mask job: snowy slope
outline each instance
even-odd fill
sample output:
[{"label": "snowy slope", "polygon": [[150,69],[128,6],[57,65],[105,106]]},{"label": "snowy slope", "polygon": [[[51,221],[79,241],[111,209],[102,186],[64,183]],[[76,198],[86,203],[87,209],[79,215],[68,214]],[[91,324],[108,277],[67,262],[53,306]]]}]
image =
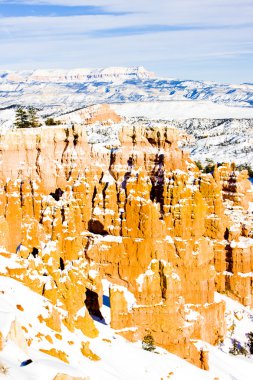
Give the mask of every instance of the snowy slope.
[{"label": "snowy slope", "polygon": [[[187,372],[191,380],[210,380],[214,378],[210,374],[161,349],[157,349],[155,354],[143,350],[140,343],[134,344],[128,342],[117,334],[106,324],[95,322],[100,333],[98,338],[91,340],[91,349],[102,359],[95,362],[82,356],[80,352],[80,341],[88,341],[78,329],[72,334],[62,324],[61,340],[57,340],[55,332],[38,319],[39,314],[45,315],[47,311],[52,305],[47,299],[33,292],[20,283],[12,279],[0,276],[0,331],[6,336],[13,320],[18,321],[26,338],[31,340],[31,346],[27,348],[27,353],[14,342],[9,339],[0,355],[0,362],[8,368],[8,374],[7,379],[52,380],[57,373],[63,373],[75,376],[89,376],[91,380],[145,380],[159,380],[167,377],[169,373],[174,372],[173,379],[182,379]],[[39,351],[48,347],[59,349],[67,353],[70,366]],[[104,305],[102,311],[108,324],[109,322],[109,308]],[[31,358],[34,362],[25,367],[20,367],[21,362]],[[53,343],[49,342],[45,337],[50,337]],[[68,341],[74,341],[73,345],[69,346]]]},{"label": "snowy slope", "polygon": [[[45,324],[43,319],[51,315],[53,307],[63,318],[66,312],[58,306],[53,306],[49,300],[34,292],[16,280],[0,275],[0,330],[6,342],[4,348],[0,353],[0,364],[7,368],[7,374],[1,377],[12,380],[53,380],[57,373],[64,373],[73,376],[84,377],[89,376],[91,380],[155,380],[166,379],[213,380],[217,378],[221,380],[252,380],[253,356],[249,354],[236,356],[228,354],[234,338],[243,346],[247,343],[247,333],[253,330],[253,311],[232,300],[224,295],[216,294],[216,301],[224,301],[226,305],[226,316],[228,332],[226,339],[219,347],[213,347],[202,341],[196,341],[196,345],[208,349],[210,360],[210,371],[203,371],[162,349],[156,348],[154,353],[144,351],[141,347],[141,342],[133,343],[128,342],[114,330],[110,328],[110,309],[105,298],[101,311],[105,321],[95,322],[100,334],[96,339],[88,339],[78,329],[71,333],[62,322],[60,334],[53,330]],[[0,255],[0,265],[1,273],[7,273],[6,268],[16,269],[20,267],[22,261],[16,254],[10,255]],[[53,348],[60,350],[65,353],[70,364],[68,365],[40,351],[42,349],[48,350]],[[92,361],[82,355],[80,349],[83,342],[90,342],[90,349],[102,359],[100,361]],[[111,285],[107,280],[103,280],[104,295],[108,297],[108,292]],[[16,335],[11,337],[9,333],[13,322],[17,323],[14,330]],[[30,358],[32,363],[25,367],[20,367],[21,363]]]},{"label": "snowy slope", "polygon": [[[84,357],[80,353],[80,342],[87,340],[78,329],[72,333],[62,326],[62,339],[57,341],[55,332],[39,321],[38,315],[46,313],[51,304],[47,299],[33,292],[20,283],[12,279],[0,276],[0,329],[5,337],[14,319],[19,323],[26,338],[32,341],[26,352],[10,339],[7,343],[3,351],[0,351],[0,363],[7,367],[8,373],[3,377],[7,379],[34,380],[52,380],[57,373],[64,373],[73,376],[89,376],[91,380],[155,380],[166,379],[181,380],[185,379],[194,380],[213,380],[217,378],[221,380],[252,380],[253,362],[252,356],[234,356],[228,353],[231,343],[231,336],[230,327],[234,322],[235,328],[232,335],[243,345],[246,341],[246,333],[253,330],[253,312],[244,307],[240,304],[223,295],[217,294],[217,300],[225,300],[227,307],[226,315],[228,327],[228,335],[224,342],[219,348],[197,340],[196,345],[208,348],[210,360],[210,371],[203,371],[170,353],[157,347],[154,353],[142,350],[141,343],[129,343],[109,327],[110,317],[110,311],[108,306],[104,305],[101,310],[106,323],[95,322],[99,332],[99,337],[91,340],[90,346],[93,352],[100,356],[101,360],[95,362]],[[42,348],[51,346],[60,349],[68,354],[70,366],[39,351]],[[32,363],[25,367],[20,367],[21,362],[28,359],[33,359]],[[50,337],[54,344],[49,343],[45,336]],[[68,341],[74,341],[73,345],[69,346]]]}]

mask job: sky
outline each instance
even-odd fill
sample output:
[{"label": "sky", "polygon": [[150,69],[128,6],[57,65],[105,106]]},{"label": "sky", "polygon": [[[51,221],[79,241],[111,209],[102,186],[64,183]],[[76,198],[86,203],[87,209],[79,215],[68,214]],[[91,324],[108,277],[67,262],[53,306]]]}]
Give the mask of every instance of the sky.
[{"label": "sky", "polygon": [[234,83],[253,82],[253,0],[0,0],[0,70],[18,70],[44,68],[67,68],[122,66],[143,66],[161,77],[208,80]]}]

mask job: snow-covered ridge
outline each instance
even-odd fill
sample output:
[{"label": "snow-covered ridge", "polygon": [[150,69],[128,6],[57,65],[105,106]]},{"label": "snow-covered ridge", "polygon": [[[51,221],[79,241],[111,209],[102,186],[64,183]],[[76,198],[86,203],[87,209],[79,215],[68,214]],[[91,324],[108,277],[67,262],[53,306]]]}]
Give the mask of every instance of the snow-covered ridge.
[{"label": "snow-covered ridge", "polygon": [[220,104],[253,108],[253,84],[223,84],[209,81],[183,80],[158,77],[141,66],[139,67],[113,67],[98,69],[50,70],[12,71],[0,71],[0,109],[19,105],[28,106],[32,105],[39,108],[47,108],[48,112],[72,110],[93,104],[112,103],[153,102],[188,100],[209,101]]},{"label": "snow-covered ridge", "polygon": [[8,71],[0,73],[0,79],[19,83],[26,82],[41,82],[64,83],[78,83],[94,81],[123,81],[133,79],[146,79],[153,78],[154,74],[148,71],[144,67],[141,66],[137,67],[113,67],[97,69],[92,69],[84,68],[68,70],[56,70],[52,69],[46,70],[41,69],[28,71]]}]

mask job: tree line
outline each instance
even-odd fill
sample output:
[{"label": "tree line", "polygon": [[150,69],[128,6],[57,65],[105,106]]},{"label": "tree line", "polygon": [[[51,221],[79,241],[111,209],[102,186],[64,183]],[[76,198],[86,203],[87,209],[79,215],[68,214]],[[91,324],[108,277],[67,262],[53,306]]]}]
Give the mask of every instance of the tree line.
[{"label": "tree line", "polygon": [[[204,165],[199,161],[196,161],[195,163],[200,170],[204,173],[211,173],[211,175],[214,171],[215,166],[217,165],[218,167],[222,165],[224,163],[214,163],[212,160],[208,159],[207,158],[207,163],[208,164]],[[236,165],[235,163],[232,163],[232,170],[237,170],[241,171],[243,170],[247,170],[250,178],[253,178],[253,171],[252,167],[248,164],[240,164]]]},{"label": "tree line", "polygon": [[[37,113],[37,110],[33,107],[28,107],[27,109],[20,107],[16,110],[16,113],[14,125],[18,128],[36,128],[41,126],[42,124],[39,119],[39,117]],[[57,125],[61,124],[61,122],[55,120],[51,117],[45,120],[45,125],[50,126]]]}]

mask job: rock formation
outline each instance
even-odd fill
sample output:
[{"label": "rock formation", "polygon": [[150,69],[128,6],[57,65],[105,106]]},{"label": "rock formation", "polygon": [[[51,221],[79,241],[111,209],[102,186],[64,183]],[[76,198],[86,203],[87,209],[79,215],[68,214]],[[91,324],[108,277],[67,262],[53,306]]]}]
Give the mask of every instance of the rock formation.
[{"label": "rock formation", "polygon": [[[53,305],[48,317],[40,316],[46,324],[60,334],[62,321],[72,332],[76,327],[91,339],[98,334],[91,315],[103,319],[100,309],[102,304],[103,289],[101,280],[106,279],[110,282],[111,326],[120,334],[133,341],[142,340],[147,333],[152,335],[156,346],[161,346],[203,368],[208,369],[207,353],[198,349],[195,341],[202,340],[214,344],[221,342],[226,333],[223,302],[214,302],[214,290],[227,292],[247,305],[252,305],[253,246],[251,213],[247,209],[252,195],[246,172],[237,173],[229,165],[216,168],[213,175],[201,173],[186,153],[177,148],[179,133],[175,128],[147,128],[138,123],[130,126],[122,124],[119,134],[120,145],[107,147],[88,144],[84,125],[63,126],[11,131],[0,136],[0,181],[0,214],[1,254],[7,259],[12,254],[16,254],[16,265],[8,267],[1,275],[8,276],[21,281],[35,291],[51,300]],[[66,312],[64,316],[60,315],[57,308],[60,303]],[[84,344],[83,351],[86,356],[90,348]],[[64,353],[58,354],[54,351],[53,356],[64,357]]]}]

